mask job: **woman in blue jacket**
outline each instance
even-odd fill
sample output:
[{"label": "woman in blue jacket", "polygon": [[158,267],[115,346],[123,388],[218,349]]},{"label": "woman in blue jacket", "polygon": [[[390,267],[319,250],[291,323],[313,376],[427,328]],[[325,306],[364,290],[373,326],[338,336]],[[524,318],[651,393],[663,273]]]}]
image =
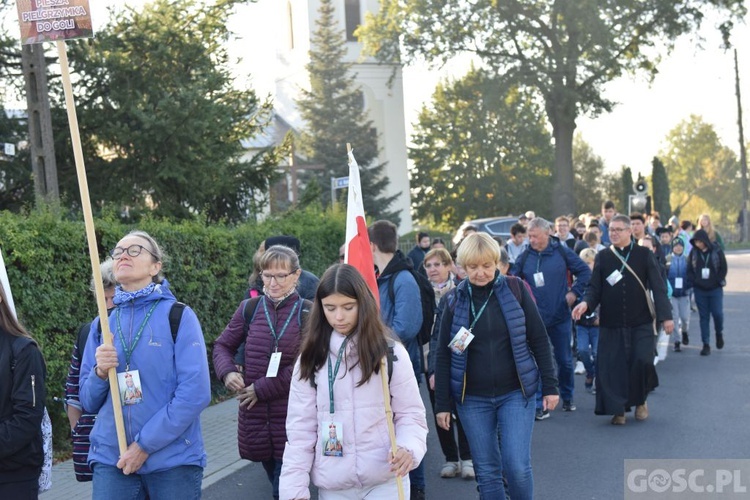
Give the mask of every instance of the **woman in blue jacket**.
[{"label": "woman in blue jacket", "polygon": [[[163,255],[156,241],[145,232],[135,231],[121,239],[111,253],[114,262],[114,274],[118,284],[114,299],[116,307],[109,317],[109,326],[113,336],[113,345],[102,344],[97,321],[93,322],[81,368],[80,400],[83,407],[99,413],[90,440],[89,462],[93,471],[93,499],[142,499],[148,497],[153,500],[177,498],[184,500],[200,498],[203,469],[206,462],[199,417],[210,401],[210,381],[204,337],[196,315],[188,306],[184,308],[176,335],[172,336],[169,315],[176,300],[161,272]],[[114,396],[121,399],[127,445],[127,451],[121,455],[119,451],[107,373],[110,368],[116,368],[120,389]],[[136,386],[142,397],[125,399],[126,389]]]}]

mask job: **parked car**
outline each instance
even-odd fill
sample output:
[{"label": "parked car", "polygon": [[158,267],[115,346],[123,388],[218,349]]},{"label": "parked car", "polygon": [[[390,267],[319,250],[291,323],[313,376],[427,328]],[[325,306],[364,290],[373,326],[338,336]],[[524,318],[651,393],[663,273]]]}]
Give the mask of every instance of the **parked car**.
[{"label": "parked car", "polygon": [[467,226],[472,226],[476,227],[478,231],[486,232],[492,236],[501,236],[505,242],[510,238],[510,229],[512,225],[518,222],[518,217],[514,216],[502,216],[498,217],[493,217],[470,220],[463,223],[459,228],[453,238],[453,244],[455,245],[462,239],[464,230]]}]

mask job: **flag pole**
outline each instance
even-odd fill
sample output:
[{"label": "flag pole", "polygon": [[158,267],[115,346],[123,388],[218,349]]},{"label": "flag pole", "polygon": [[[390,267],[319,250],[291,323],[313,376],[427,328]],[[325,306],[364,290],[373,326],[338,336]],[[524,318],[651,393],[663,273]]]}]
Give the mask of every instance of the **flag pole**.
[{"label": "flag pole", "polygon": [[[71,82],[65,41],[56,41],[59,56],[68,117],[77,175],[81,199],[90,258],[98,312],[102,329],[102,340],[105,345],[112,345],[112,337],[109,325],[96,238],[86,173]],[[113,366],[108,372],[113,410],[120,454],[124,454],[127,450],[127,445],[116,371]]]},{"label": "flag pole", "polygon": [[[385,404],[385,411],[389,434],[392,454],[393,457],[396,457],[397,445],[393,421],[393,414],[390,402],[390,392],[387,377],[386,359],[384,357],[381,361],[380,372],[383,389],[384,400]],[[403,481],[401,476],[397,474],[396,479],[399,500],[404,500],[404,496]]]}]

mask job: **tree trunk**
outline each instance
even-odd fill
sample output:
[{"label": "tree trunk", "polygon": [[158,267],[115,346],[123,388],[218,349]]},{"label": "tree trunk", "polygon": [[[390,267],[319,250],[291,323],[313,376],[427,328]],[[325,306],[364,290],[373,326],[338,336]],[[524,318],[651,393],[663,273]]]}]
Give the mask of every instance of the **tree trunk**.
[{"label": "tree trunk", "polygon": [[[574,117],[556,116],[552,122],[555,145],[555,181],[553,189],[553,218],[561,215],[576,214],[576,201],[574,195],[574,173],[572,155],[573,137],[576,126]],[[559,111],[557,115],[563,115]]]}]

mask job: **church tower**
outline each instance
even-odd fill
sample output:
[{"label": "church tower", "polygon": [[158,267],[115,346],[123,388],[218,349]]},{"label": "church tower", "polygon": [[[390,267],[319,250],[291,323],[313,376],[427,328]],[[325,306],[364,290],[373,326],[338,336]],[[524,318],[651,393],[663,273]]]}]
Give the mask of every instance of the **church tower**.
[{"label": "church tower", "polygon": [[[401,192],[391,208],[400,212],[401,223],[398,233],[403,234],[412,230],[409,181],[408,177],[402,72],[400,66],[396,68],[395,76],[389,86],[389,80],[393,74],[393,65],[380,65],[371,58],[361,58],[362,46],[353,35],[356,28],[364,22],[365,12],[378,13],[379,0],[332,0],[340,29],[347,38],[347,51],[346,62],[353,63],[352,71],[357,75],[356,81],[363,93],[365,107],[378,132],[379,162],[386,163],[383,173],[390,181],[384,194],[388,196]],[[275,18],[283,24],[277,34],[281,39],[277,52],[274,105],[276,113],[294,128],[298,130],[305,127],[295,103],[300,95],[300,88],[309,89],[309,78],[305,68],[308,62],[312,36],[320,5],[320,0],[273,0],[279,10]],[[342,158],[347,153],[342,150]]]}]

